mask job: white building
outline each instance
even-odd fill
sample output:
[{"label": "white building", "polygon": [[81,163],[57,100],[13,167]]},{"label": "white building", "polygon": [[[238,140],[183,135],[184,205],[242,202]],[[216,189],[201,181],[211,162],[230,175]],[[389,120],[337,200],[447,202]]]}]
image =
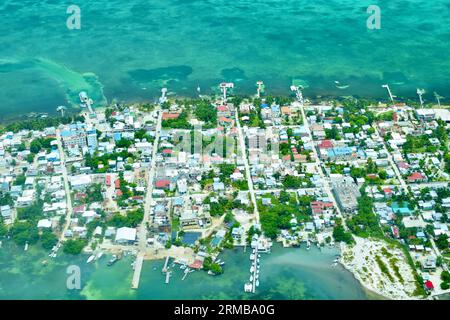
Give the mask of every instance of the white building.
[{"label": "white building", "polygon": [[117,229],[115,241],[118,243],[132,243],[136,241],[136,237],[137,231],[135,228],[122,227],[122,228]]}]

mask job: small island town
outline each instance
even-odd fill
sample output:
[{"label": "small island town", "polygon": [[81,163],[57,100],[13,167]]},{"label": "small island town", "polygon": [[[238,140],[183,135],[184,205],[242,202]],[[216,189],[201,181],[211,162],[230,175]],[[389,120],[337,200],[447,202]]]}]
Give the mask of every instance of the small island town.
[{"label": "small island town", "polygon": [[41,246],[49,255],[40,261],[43,267],[61,254],[84,256],[88,265],[103,260],[110,268],[125,255],[132,255],[130,288],[138,289],[142,270],[148,260],[163,260],[161,281],[169,286],[174,269],[182,270],[182,280],[189,281],[189,273],[202,272],[215,277],[227,272],[226,261],[221,259],[221,251],[239,248],[249,259],[247,277],[240,283],[242,292],[257,293],[265,255],[269,255],[275,242],[283,247],[324,248],[338,248],[330,267],[341,266],[353,274],[363,287],[376,295],[390,299],[428,299],[449,293],[450,277],[447,265],[449,260],[450,158],[448,151],[450,110],[444,106],[424,107],[420,89],[417,102],[411,105],[395,102],[388,84],[385,92],[392,101],[384,103],[355,99],[312,102],[304,98],[301,86],[291,86],[292,95],[284,97],[266,96],[264,82],[257,81],[255,95],[246,97],[233,95],[234,83],[221,83],[218,87],[222,94],[191,99],[171,99],[164,87],[156,103],[112,104],[98,110],[86,92],[79,92],[81,112],[66,116],[66,107],[58,107],[59,117],[38,116],[6,125],[1,136],[1,242],[10,241],[22,247],[24,256],[31,247]]},{"label": "small island town", "polygon": [[[126,318],[140,314],[162,320],[234,318],[288,320],[293,316],[362,317],[368,313],[394,317],[395,313],[428,319],[450,300],[450,58],[450,0],[421,1],[343,0],[128,0],[0,0],[0,302],[8,309],[64,317],[69,311],[80,315],[111,312],[115,317]],[[63,308],[63,313],[53,311],[58,304],[74,304]]]}]

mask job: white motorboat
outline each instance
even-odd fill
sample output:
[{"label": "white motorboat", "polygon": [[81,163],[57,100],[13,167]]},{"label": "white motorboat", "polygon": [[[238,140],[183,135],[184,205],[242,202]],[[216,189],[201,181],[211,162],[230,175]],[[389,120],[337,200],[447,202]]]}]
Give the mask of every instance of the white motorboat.
[{"label": "white motorboat", "polygon": [[95,259],[96,255],[92,254],[94,255],[91,255],[87,260],[88,265],[90,263]]}]

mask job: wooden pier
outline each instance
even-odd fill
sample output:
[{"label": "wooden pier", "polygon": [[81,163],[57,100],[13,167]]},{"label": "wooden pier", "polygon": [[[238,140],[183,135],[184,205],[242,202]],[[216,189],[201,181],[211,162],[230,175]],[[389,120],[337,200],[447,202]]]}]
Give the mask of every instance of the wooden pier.
[{"label": "wooden pier", "polygon": [[166,285],[167,283],[168,285],[170,280],[171,274],[170,270],[169,272],[166,272],[166,276],[165,281]]},{"label": "wooden pier", "polygon": [[168,270],[168,265],[170,257],[168,256],[167,256],[163,267],[162,270],[163,273],[166,273]]},{"label": "wooden pier", "polygon": [[141,254],[139,255],[138,255],[135,262],[135,267],[132,282],[132,289],[138,289],[140,280],[140,276],[143,264],[144,257],[145,256]]},{"label": "wooden pier", "polygon": [[184,269],[184,274],[182,278],[182,281],[185,280],[185,279],[190,272],[190,271],[189,267],[186,267],[185,271]]},{"label": "wooden pier", "polygon": [[255,293],[256,291],[256,286],[258,267],[258,261],[257,263],[259,253],[258,252],[258,247],[256,247],[255,250],[254,258],[252,262],[252,267],[253,265],[254,270],[252,274],[253,278],[252,285],[252,293]]}]

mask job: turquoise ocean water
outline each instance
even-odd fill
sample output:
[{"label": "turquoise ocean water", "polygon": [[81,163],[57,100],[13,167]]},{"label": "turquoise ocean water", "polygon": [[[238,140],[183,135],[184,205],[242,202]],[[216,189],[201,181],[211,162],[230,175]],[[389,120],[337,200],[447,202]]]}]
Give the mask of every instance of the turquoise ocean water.
[{"label": "turquoise ocean water", "polygon": [[[30,112],[55,112],[56,105],[76,103],[79,90],[86,90],[99,105],[112,100],[126,101],[153,100],[162,86],[168,86],[171,93],[183,96],[195,95],[198,84],[206,94],[222,80],[235,81],[237,93],[254,93],[256,79],[265,81],[268,93],[286,94],[292,81],[307,84],[306,95],[313,98],[319,95],[386,97],[382,84],[389,83],[396,95],[406,97],[416,97],[416,88],[426,88],[425,100],[432,101],[434,91],[445,97],[450,97],[449,75],[450,71],[450,1],[386,0],[241,0],[237,1],[215,0],[98,0],[94,1],[32,0],[2,0],[0,6],[0,118]],[[75,3],[81,8],[81,30],[69,30],[66,26],[66,7]],[[366,28],[367,6],[375,4],[381,8],[381,30],[370,30]]]},{"label": "turquoise ocean water", "polygon": [[[243,289],[244,283],[248,281],[250,264],[249,253],[243,253],[243,249],[227,250],[219,256],[225,263],[224,274],[219,276],[209,276],[205,271],[195,271],[182,281],[183,271],[175,267],[169,284],[164,284],[165,278],[161,271],[164,261],[144,261],[139,290],[131,290],[132,268],[132,256],[126,256],[112,267],[106,266],[109,256],[106,255],[91,265],[86,264],[87,255],[74,257],[62,255],[54,259],[48,258],[47,253],[33,246],[26,252],[11,243],[5,243],[0,251],[0,299],[302,299],[360,299],[377,298],[366,293],[352,275],[340,266],[332,266],[337,251],[333,249],[324,249],[320,251],[314,247],[309,251],[301,248],[286,249],[275,246],[271,255],[261,255],[260,284],[255,295],[244,293]],[[67,276],[66,270],[69,265],[78,265],[81,270],[81,290],[68,290],[66,286]]]}]

